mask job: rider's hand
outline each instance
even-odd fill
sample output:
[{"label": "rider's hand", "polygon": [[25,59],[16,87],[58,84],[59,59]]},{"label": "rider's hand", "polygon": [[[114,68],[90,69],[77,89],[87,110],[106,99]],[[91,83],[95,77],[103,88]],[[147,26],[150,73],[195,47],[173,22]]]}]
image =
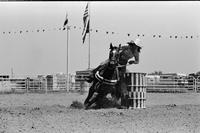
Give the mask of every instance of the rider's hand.
[{"label": "rider's hand", "polygon": [[135,61],[133,60],[131,60],[127,63],[131,64],[135,64]]}]

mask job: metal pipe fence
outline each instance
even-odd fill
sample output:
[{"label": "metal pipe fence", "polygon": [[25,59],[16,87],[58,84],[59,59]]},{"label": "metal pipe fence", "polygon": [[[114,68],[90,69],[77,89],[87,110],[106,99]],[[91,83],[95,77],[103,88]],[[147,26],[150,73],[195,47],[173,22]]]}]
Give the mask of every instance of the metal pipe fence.
[{"label": "metal pipe fence", "polygon": [[[68,92],[71,88],[71,86],[73,83],[72,79],[73,75],[69,74],[67,79],[67,75],[61,74],[63,75],[56,75],[38,76],[17,76],[14,78],[12,78],[0,79],[0,93],[39,93],[58,92],[64,92],[62,91]],[[67,80],[68,78],[68,82]]]},{"label": "metal pipe fence", "polygon": [[175,77],[163,78],[151,78],[147,76],[146,78],[147,86],[147,92],[170,92],[174,93],[179,92],[179,93],[184,92],[198,92],[199,87],[200,89],[200,84],[199,80],[198,80],[193,77],[186,77],[182,78],[174,76]]},{"label": "metal pipe fence", "polygon": [[[76,75],[68,74],[70,75],[56,75],[38,76],[40,77],[34,76],[24,76],[24,78],[20,77],[14,78],[10,78],[0,79],[0,93],[41,93],[62,92],[86,92],[88,91],[91,84],[90,84],[83,80],[76,80]],[[193,92],[200,92],[200,76],[195,79],[194,77],[188,77],[180,78],[176,77],[166,78],[154,78],[146,76],[145,78],[146,82],[147,93],[148,92],[170,92],[174,93]]]}]

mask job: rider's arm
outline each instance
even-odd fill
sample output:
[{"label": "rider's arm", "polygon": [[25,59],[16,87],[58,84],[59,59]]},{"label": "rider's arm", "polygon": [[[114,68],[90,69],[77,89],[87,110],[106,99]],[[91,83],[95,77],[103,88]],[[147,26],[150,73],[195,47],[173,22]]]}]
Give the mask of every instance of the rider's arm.
[{"label": "rider's arm", "polygon": [[139,57],[135,58],[135,60],[130,60],[129,59],[128,64],[139,64]]},{"label": "rider's arm", "polygon": [[130,60],[129,59],[128,64],[138,64],[140,62],[135,60],[134,60]]}]

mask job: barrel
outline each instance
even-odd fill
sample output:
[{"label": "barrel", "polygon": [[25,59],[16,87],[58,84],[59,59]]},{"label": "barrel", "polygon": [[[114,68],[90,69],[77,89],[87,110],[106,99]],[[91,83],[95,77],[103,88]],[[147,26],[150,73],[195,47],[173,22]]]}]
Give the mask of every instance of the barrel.
[{"label": "barrel", "polygon": [[128,105],[130,109],[143,108],[145,108],[146,96],[146,82],[145,77],[146,73],[132,72],[128,72],[124,74],[126,75],[125,76],[127,88],[129,97],[128,98]]}]

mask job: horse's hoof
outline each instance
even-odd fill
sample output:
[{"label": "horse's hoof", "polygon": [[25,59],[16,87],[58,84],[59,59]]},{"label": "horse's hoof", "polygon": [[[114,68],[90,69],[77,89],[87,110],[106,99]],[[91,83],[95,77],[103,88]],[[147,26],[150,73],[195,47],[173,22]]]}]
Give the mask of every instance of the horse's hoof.
[{"label": "horse's hoof", "polygon": [[84,107],[84,110],[88,110],[89,108],[88,107]]},{"label": "horse's hoof", "polygon": [[84,108],[84,110],[88,110],[88,107],[84,106],[83,110]]},{"label": "horse's hoof", "polygon": [[85,104],[84,107],[85,110],[88,110],[89,108],[88,104]]},{"label": "horse's hoof", "polygon": [[127,109],[127,107],[125,106],[119,106],[116,108],[121,109]]}]

